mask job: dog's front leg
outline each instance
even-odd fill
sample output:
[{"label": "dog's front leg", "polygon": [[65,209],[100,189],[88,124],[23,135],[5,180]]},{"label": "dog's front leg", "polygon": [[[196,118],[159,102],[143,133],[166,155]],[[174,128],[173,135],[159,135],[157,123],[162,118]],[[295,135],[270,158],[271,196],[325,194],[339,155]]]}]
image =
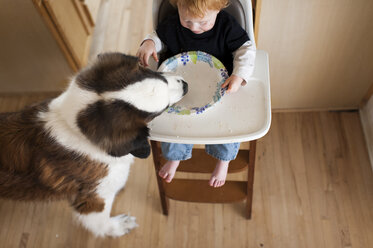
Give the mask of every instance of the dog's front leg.
[{"label": "dog's front leg", "polygon": [[[80,210],[76,208],[75,214],[78,221],[86,228],[90,231],[97,236],[109,236],[116,237],[124,235],[137,226],[135,217],[129,216],[124,214],[110,217],[110,213],[115,196],[114,194],[109,196],[104,199],[104,209],[100,212],[94,212],[86,213],[82,214]],[[88,204],[93,205],[94,203],[85,202],[84,204]]]}]

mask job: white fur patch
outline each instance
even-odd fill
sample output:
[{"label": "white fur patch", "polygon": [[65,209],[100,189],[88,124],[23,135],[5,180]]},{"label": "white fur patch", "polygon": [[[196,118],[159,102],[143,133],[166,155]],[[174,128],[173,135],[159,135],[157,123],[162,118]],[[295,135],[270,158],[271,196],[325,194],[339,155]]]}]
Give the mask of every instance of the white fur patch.
[{"label": "white fur patch", "polygon": [[161,111],[167,107],[169,103],[169,95],[168,84],[161,80],[152,78],[150,79],[145,79],[130,85],[120,91],[108,92],[103,93],[104,99],[119,99],[125,102],[127,102],[136,107],[137,109],[152,113]]},{"label": "white fur patch", "polygon": [[181,76],[169,74],[164,74],[168,82],[169,94],[169,104],[171,105],[181,100],[185,93],[184,90],[183,79]]},{"label": "white fur patch", "polygon": [[127,215],[121,215],[110,217],[110,213],[116,193],[125,185],[128,177],[130,165],[117,162],[110,165],[108,175],[101,180],[96,190],[97,195],[105,200],[105,206],[102,212],[86,214],[75,213],[75,216],[83,226],[92,232],[97,236],[108,236],[117,237],[125,234],[137,226],[135,218]]},{"label": "white fur patch", "polygon": [[145,79],[130,85],[123,89],[119,91],[109,92],[105,92],[102,96],[106,99],[119,99],[125,102],[127,102],[139,109],[150,113],[163,111],[164,109],[180,100],[184,95],[183,88],[182,77],[173,75],[164,75],[168,83],[165,82],[159,79],[151,78]]}]

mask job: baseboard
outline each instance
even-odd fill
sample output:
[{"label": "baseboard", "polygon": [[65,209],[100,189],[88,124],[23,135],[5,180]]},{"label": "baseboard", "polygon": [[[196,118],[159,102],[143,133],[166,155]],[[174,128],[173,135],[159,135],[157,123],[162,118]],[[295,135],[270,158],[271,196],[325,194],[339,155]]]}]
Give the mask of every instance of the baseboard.
[{"label": "baseboard", "polygon": [[368,152],[372,169],[373,171],[373,97],[370,97],[370,99],[360,110],[360,117],[365,137]]},{"label": "baseboard", "polygon": [[338,108],[336,107],[332,108],[328,108],[324,107],[326,108],[272,108],[272,113],[285,113],[304,112],[326,112],[324,111],[333,112],[351,112],[358,111],[360,110],[356,107],[342,107]]},{"label": "baseboard", "polygon": [[57,91],[28,91],[10,92],[4,92],[0,91],[0,97],[6,98],[7,97],[12,97],[31,96],[42,96],[51,97],[55,97],[62,93],[64,91],[60,91],[56,90]]}]

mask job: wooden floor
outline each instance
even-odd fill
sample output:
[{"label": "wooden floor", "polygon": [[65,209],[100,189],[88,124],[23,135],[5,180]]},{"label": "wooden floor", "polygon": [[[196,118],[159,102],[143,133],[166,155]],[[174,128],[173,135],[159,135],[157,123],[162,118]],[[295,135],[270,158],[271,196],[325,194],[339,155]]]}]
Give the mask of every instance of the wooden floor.
[{"label": "wooden floor", "polygon": [[98,19],[98,23],[96,26],[90,53],[91,58],[102,52],[110,52],[117,51],[133,55],[135,56],[141,42],[145,37],[149,33],[153,30],[152,25],[152,1],[146,0],[102,0],[101,6]]},{"label": "wooden floor", "polygon": [[[167,218],[161,214],[161,209],[152,159],[137,160],[133,166],[126,188],[118,196],[114,204],[112,214],[129,213],[137,218],[139,227],[124,237],[115,239],[107,238],[96,238],[79,226],[74,223],[71,210],[66,202],[38,203],[22,203],[0,199],[0,247],[33,247],[38,248],[69,247],[103,247],[140,248],[159,247],[180,248],[184,247],[219,248],[231,247],[312,248],[368,248],[373,246],[373,177],[359,119],[358,112],[342,113],[318,112],[306,113],[280,113],[274,114],[271,128],[268,134],[258,142],[254,187],[253,212],[251,221],[244,218],[244,203],[228,204],[201,204],[170,201],[170,214]],[[151,29],[151,0],[103,0],[100,18],[91,52],[91,57],[103,51],[118,51],[135,54],[141,40]],[[0,97],[0,112],[16,110],[27,104],[46,98],[46,94],[39,95],[9,96]],[[232,179],[245,179],[245,173],[228,177]],[[192,177],[178,174],[177,176]]]},{"label": "wooden floor", "polygon": [[[139,227],[123,238],[96,238],[79,226],[74,223],[71,210],[66,202],[40,203],[25,203],[0,200],[0,247],[34,247],[38,248],[63,247],[171,247],[214,247],[267,247],[322,248],[343,247],[364,248],[373,247],[373,174],[370,166],[359,119],[358,112],[337,113],[325,112],[310,112],[306,113],[274,113],[271,129],[268,134],[258,142],[252,220],[244,219],[244,203],[228,204],[201,204],[170,201],[170,215],[166,217],[162,215],[155,175],[151,158],[135,161],[125,190],[118,195],[111,214],[129,213],[137,217]],[[46,95],[41,94],[20,97],[14,96],[0,97],[0,112],[12,111],[32,102],[44,99]],[[244,179],[244,174],[229,177],[235,179]]]}]

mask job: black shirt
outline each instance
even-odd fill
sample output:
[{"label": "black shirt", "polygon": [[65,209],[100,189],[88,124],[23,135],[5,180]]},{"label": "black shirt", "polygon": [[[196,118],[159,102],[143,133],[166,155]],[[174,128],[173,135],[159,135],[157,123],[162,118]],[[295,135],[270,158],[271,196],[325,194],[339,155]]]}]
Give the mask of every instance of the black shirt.
[{"label": "black shirt", "polygon": [[160,39],[167,47],[167,51],[160,58],[161,62],[170,57],[182,52],[191,51],[202,51],[212,55],[219,59],[224,64],[230,76],[233,69],[233,57],[232,53],[244,44],[249,38],[246,32],[236,21],[233,17],[226,12],[222,10],[218,14],[214,25],[212,29],[201,34],[196,34],[181,25],[178,14],[168,17],[166,20],[159,24],[156,30],[157,34]]}]

